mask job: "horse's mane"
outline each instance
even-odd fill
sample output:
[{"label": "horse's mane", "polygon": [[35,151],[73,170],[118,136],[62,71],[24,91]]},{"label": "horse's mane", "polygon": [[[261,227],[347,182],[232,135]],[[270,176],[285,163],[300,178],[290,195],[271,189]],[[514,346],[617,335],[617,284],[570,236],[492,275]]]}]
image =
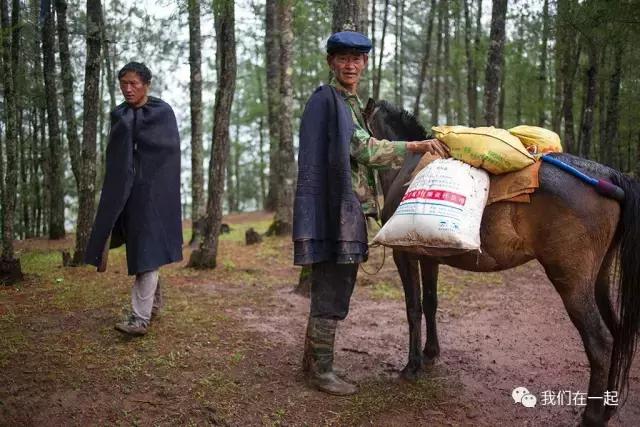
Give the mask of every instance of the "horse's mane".
[{"label": "horse's mane", "polygon": [[394,121],[396,130],[402,129],[402,131],[409,139],[420,140],[425,139],[427,134],[426,130],[414,115],[403,109],[387,101],[383,100],[378,102],[378,106],[388,115],[390,119]]}]

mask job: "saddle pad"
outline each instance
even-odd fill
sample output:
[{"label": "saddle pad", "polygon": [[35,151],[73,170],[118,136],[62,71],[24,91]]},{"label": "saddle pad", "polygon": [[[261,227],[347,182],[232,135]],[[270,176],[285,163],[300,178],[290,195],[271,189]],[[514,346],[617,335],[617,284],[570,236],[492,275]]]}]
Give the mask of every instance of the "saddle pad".
[{"label": "saddle pad", "polygon": [[[530,194],[534,192],[539,186],[539,182],[538,175],[541,164],[540,160],[517,171],[498,175],[490,175],[490,184],[487,205],[501,201],[528,203],[530,202]],[[434,160],[441,157],[428,153],[424,154],[412,175],[412,181],[416,174]]]}]

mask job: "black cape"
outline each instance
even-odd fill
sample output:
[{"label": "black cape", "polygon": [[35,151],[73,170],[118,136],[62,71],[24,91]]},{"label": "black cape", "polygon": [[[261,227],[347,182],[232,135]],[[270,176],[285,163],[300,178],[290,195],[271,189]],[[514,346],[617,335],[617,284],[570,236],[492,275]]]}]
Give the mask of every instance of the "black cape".
[{"label": "black cape", "polygon": [[167,103],[155,97],[149,97],[145,106],[135,109],[124,103],[111,112],[111,126],[106,154],[106,171],[99,204],[85,256],[85,262],[97,266],[101,263],[103,250],[111,233],[110,249],[126,243],[127,264],[129,275],[154,270],[163,265],[182,260],[182,242],[180,183],[180,140],[175,115]]},{"label": "black cape", "polygon": [[340,263],[357,263],[366,261],[368,254],[366,223],[361,205],[353,191],[351,175],[350,152],[350,142],[354,128],[353,118],[348,106],[336,89],[329,85],[318,87],[307,103],[301,120],[297,186],[294,202],[293,233],[294,247],[294,265],[305,265],[328,261]]}]

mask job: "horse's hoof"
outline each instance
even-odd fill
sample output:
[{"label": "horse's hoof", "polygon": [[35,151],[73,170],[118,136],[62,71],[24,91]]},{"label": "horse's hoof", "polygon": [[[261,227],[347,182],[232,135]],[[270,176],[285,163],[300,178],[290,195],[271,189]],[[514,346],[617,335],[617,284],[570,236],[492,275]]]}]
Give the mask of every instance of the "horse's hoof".
[{"label": "horse's hoof", "polygon": [[400,375],[400,379],[410,382],[414,382],[419,379],[424,372],[421,366],[415,366],[407,365],[401,370]]},{"label": "horse's hoof", "polygon": [[431,356],[427,356],[425,353],[423,356],[423,366],[426,367],[433,367],[439,360],[439,355]]}]

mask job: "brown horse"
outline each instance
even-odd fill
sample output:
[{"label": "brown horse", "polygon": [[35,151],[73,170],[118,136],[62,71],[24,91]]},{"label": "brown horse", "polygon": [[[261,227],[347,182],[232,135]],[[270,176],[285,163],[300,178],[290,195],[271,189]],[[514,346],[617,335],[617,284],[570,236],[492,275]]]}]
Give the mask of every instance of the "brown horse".
[{"label": "brown horse", "polygon": [[[486,207],[480,231],[482,252],[444,257],[417,256],[398,250],[392,252],[404,287],[410,336],[409,359],[401,374],[411,380],[421,373],[425,364],[434,360],[440,353],[436,322],[438,265],[443,264],[469,271],[486,272],[505,270],[537,258],[560,296],[571,320],[581,336],[590,365],[589,396],[603,396],[606,391],[626,392],[630,366],[633,359],[640,318],[640,188],[637,182],[611,168],[566,154],[556,154],[557,158],[594,177],[610,181],[625,190],[625,199],[621,204],[598,194],[593,188],[551,165],[543,162],[539,173],[540,187],[531,197],[531,203],[499,202]],[[365,117],[374,137],[396,140],[423,140],[427,133],[414,117],[388,103],[370,101],[365,112]],[[401,169],[382,173],[381,182],[385,198],[382,221],[388,220],[400,203],[411,175],[421,156],[410,155]],[[582,425],[605,426],[617,407],[603,405],[603,400],[589,399],[582,417]],[[421,350],[421,320],[425,313],[427,337],[425,347]],[[420,277],[423,285],[422,308],[420,294]]]}]

